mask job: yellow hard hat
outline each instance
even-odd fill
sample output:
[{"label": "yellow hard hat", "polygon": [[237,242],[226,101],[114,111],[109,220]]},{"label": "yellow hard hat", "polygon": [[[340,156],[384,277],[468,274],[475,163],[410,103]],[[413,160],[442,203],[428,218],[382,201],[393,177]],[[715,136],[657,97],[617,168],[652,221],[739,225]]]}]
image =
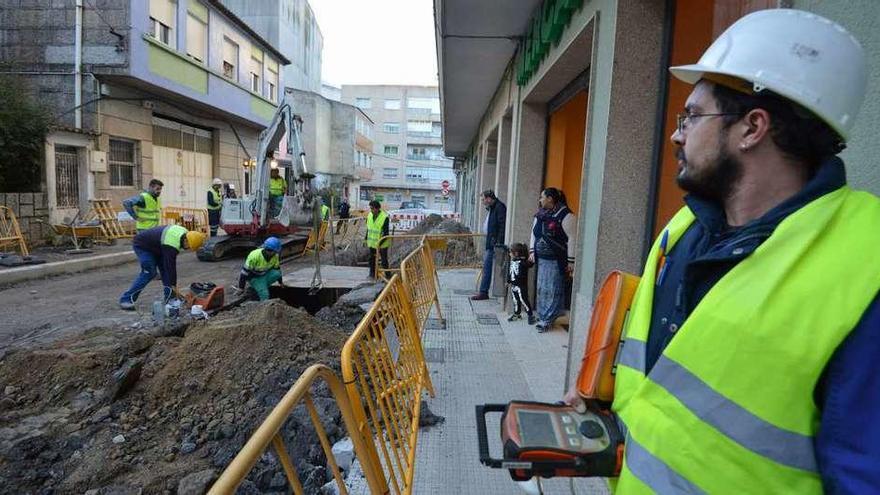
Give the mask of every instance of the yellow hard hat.
[{"label": "yellow hard hat", "polygon": [[198,249],[203,245],[207,236],[203,233],[198,231],[189,231],[186,233],[186,237],[189,250],[194,251]]}]

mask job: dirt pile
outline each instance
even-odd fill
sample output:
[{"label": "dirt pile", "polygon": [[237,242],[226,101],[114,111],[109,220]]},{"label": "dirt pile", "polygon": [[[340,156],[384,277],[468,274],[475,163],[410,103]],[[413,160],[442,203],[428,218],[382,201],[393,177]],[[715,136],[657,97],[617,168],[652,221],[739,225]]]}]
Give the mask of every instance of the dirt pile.
[{"label": "dirt pile", "polygon": [[[459,238],[450,238],[445,247],[435,252],[435,260],[438,266],[475,266],[480,263],[484,239],[480,237],[463,237]],[[439,215],[431,214],[410,230],[400,235],[443,234],[471,234],[470,230],[459,222],[449,219],[444,219]],[[360,243],[355,243],[345,251],[337,253],[336,264],[348,266],[365,265],[369,259],[369,250]],[[389,263],[391,267],[399,267],[403,259],[407,256],[417,247],[419,242],[417,238],[411,239],[399,239],[395,240],[389,252]],[[322,253],[322,260],[329,260],[331,255]]]},{"label": "dirt pile", "polygon": [[[338,370],[339,353],[347,334],[277,300],[248,304],[207,321],[191,324],[183,337],[159,337],[110,329],[97,329],[42,349],[10,352],[0,363],[0,476],[5,481],[2,493],[83,493],[89,490],[117,493],[175,493],[203,489],[228,464],[254,430],[307,366],[320,361]],[[323,454],[305,408],[297,409],[282,431],[307,493],[315,493],[328,479]],[[256,465],[238,493],[282,492],[287,487],[279,464],[269,452]],[[339,415],[325,385],[314,388],[314,400],[332,442],[344,436]]]}]

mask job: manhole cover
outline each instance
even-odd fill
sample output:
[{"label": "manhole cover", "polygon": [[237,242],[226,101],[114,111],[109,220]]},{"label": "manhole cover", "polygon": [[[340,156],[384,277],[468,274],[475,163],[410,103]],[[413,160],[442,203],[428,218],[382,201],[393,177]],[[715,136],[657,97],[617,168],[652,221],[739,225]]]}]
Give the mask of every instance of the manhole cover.
[{"label": "manhole cover", "polygon": [[424,353],[426,362],[433,363],[445,363],[445,349],[441,348],[425,348]]},{"label": "manhole cover", "polygon": [[425,323],[425,330],[446,330],[446,321],[438,318],[428,318]]},{"label": "manhole cover", "polygon": [[484,325],[501,325],[496,315],[483,313],[477,313],[476,315],[478,323]]}]

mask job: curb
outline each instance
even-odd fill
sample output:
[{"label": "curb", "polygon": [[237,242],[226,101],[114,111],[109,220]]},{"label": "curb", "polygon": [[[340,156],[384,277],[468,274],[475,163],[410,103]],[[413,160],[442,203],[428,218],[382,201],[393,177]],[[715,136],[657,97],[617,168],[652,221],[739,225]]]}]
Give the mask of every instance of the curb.
[{"label": "curb", "polygon": [[136,261],[138,257],[131,251],[114,253],[73,260],[47,263],[39,265],[26,266],[0,271],[0,286],[50,276],[74,273]]}]

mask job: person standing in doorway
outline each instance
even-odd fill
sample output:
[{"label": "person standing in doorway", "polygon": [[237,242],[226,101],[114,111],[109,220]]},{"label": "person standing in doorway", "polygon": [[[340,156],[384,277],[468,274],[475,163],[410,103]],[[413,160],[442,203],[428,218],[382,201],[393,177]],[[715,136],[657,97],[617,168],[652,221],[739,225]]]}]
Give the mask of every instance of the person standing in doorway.
[{"label": "person standing in doorway", "polygon": [[389,269],[388,256],[388,249],[391,243],[390,239],[380,240],[385,236],[389,235],[390,227],[390,223],[388,215],[385,211],[381,210],[381,204],[376,200],[369,201],[370,212],[367,216],[367,222],[366,242],[370,252],[370,259],[369,266],[371,279],[376,277],[376,258],[378,253],[381,259],[381,265],[383,269]]},{"label": "person standing in doorway", "polygon": [[495,246],[504,246],[504,241],[506,222],[506,205],[497,198],[493,190],[488,189],[482,192],[482,202],[487,211],[487,215],[484,224],[484,231],[486,236],[480,285],[478,293],[471,296],[471,300],[487,300],[492,278]]},{"label": "person standing in doorway", "polygon": [[540,209],[534,220],[530,242],[529,260],[534,263],[537,258],[537,308],[538,318],[537,327],[539,334],[547,331],[564,309],[565,289],[566,278],[572,276],[575,259],[574,255],[576,228],[576,218],[567,205],[564,194],[558,188],[549,187],[542,192],[540,198]]},{"label": "person standing in doorway", "polygon": [[139,232],[159,226],[160,222],[162,205],[159,197],[164,186],[163,182],[157,179],[151,179],[148,185],[148,189],[134,196],[123,201],[122,205],[136,223],[136,230]]},{"label": "person standing in doorway", "polygon": [[207,193],[207,203],[208,217],[210,229],[210,236],[212,237],[216,236],[220,223],[222,207],[222,197],[220,192],[223,182],[218,177],[213,180],[212,186]]},{"label": "person standing in doorway", "polygon": [[272,168],[270,173],[269,188],[269,200],[271,217],[277,216],[281,211],[284,196],[287,191],[287,181],[281,176],[278,168]]}]

